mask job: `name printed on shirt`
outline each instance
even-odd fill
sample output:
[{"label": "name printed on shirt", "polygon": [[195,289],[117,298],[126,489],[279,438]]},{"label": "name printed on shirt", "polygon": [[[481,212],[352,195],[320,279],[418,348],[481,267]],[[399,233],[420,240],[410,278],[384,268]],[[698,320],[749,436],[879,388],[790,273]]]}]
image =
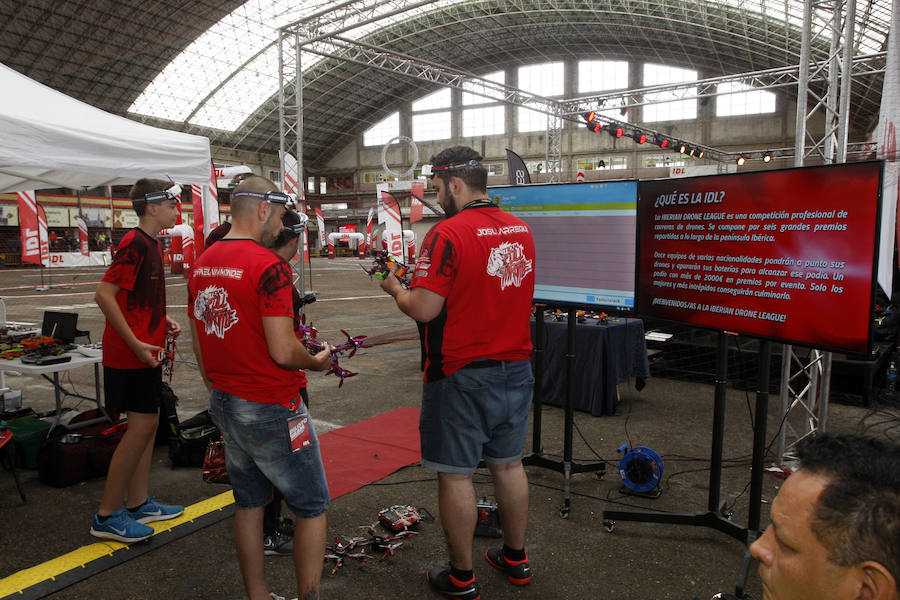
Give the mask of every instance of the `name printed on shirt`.
[{"label": "name printed on shirt", "polygon": [[193,276],[198,277],[224,277],[237,280],[242,279],[244,271],[240,268],[218,267],[200,266],[194,267]]},{"label": "name printed on shirt", "polygon": [[478,228],[477,233],[478,237],[503,235],[507,235],[515,233],[528,233],[528,228],[524,225],[512,225],[496,228],[491,227],[487,228]]}]

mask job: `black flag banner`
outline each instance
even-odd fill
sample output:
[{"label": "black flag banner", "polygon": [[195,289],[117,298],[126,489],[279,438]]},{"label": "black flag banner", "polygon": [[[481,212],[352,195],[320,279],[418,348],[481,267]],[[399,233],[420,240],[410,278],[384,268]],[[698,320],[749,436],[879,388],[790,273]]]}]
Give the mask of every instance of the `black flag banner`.
[{"label": "black flag banner", "polygon": [[509,168],[509,185],[517,185],[530,184],[531,182],[528,171],[521,157],[510,149],[506,149]]}]

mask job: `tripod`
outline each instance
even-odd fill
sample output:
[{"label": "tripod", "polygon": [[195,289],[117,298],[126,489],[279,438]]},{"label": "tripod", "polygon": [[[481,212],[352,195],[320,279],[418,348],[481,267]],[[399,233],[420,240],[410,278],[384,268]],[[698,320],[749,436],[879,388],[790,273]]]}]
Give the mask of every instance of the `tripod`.
[{"label": "tripod", "polygon": [[544,318],[544,306],[536,304],[535,337],[534,351],[535,357],[533,415],[533,432],[532,453],[523,458],[523,464],[538,466],[556,471],[564,475],[564,503],[560,510],[560,516],[565,519],[569,516],[571,505],[570,480],[573,473],[595,472],[601,477],[605,472],[605,462],[584,464],[573,463],[572,454],[576,369],[576,342],[577,312],[575,308],[568,309],[567,332],[565,413],[564,422],[564,448],[562,461],[554,461],[543,456],[542,435],[542,404],[541,395],[544,367],[544,356],[546,341]]},{"label": "tripod", "polygon": [[[718,336],[711,458],[707,511],[694,513],[672,513],[607,510],[603,511],[603,519],[611,530],[616,520],[711,527],[749,546],[759,535],[762,489],[763,464],[764,460],[769,379],[771,356],[771,341],[760,340],[758,387],[756,398],[748,523],[746,528],[733,523],[724,512],[724,505],[720,503],[720,494],[727,374],[727,337],[723,331]],[[745,560],[736,588],[737,597],[742,597],[749,570],[749,562]]]}]

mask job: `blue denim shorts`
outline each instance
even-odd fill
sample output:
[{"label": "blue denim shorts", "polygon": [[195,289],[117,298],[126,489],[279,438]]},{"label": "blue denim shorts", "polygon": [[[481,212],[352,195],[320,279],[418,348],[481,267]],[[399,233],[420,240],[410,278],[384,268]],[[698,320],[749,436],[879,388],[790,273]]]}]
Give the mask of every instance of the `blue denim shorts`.
[{"label": "blue denim shorts", "polygon": [[526,437],[534,384],[530,360],[517,361],[502,361],[497,365],[484,368],[464,368],[441,380],[424,383],[420,424],[421,451],[424,465],[437,471],[460,474],[474,473],[482,457],[487,463],[504,464],[520,460]]},{"label": "blue denim shorts", "polygon": [[266,506],[273,499],[273,486],[281,491],[289,509],[299,518],[314,518],[324,513],[330,505],[329,493],[318,442],[308,411],[302,402],[294,412],[280,405],[251,402],[219,390],[213,390],[210,399],[210,415],[223,434],[225,442],[227,471],[233,488],[237,509],[250,509]]}]

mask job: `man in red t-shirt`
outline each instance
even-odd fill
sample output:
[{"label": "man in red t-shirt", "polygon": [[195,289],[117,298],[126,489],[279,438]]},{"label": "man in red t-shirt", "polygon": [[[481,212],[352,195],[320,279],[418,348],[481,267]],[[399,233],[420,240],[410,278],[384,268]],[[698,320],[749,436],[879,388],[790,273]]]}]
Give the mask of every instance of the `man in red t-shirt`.
[{"label": "man in red t-shirt", "polygon": [[487,173],[480,155],[471,148],[458,146],[447,149],[432,158],[432,180],[438,199],[448,218],[431,229],[423,241],[409,290],[403,288],[396,276],[386,277],[381,287],[394,297],[401,311],[425,324],[426,361],[420,430],[423,463],[438,472],[440,510],[450,553],[450,569],[432,568],[426,575],[432,587],[446,596],[464,600],[475,600],[480,596],[472,565],[473,536],[477,520],[472,474],[483,458],[492,474],[504,538],[503,548],[486,551],[485,558],[490,565],[504,572],[513,584],[524,585],[531,580],[531,572],[524,546],[528,511],[528,482],[521,460],[532,397],[530,319],[534,285],[535,246],[530,228],[522,221],[497,207],[486,194]]},{"label": "man in red t-shirt", "polygon": [[270,600],[264,571],[263,534],[264,507],[273,499],[273,486],[281,492],[289,509],[297,516],[293,554],[300,598],[317,597],[325,547],[326,513],[330,500],[318,443],[306,405],[300,401],[296,371],[300,369],[325,370],[331,365],[329,347],[312,357],[293,333],[292,275],[288,264],[268,248],[282,229],[282,217],[290,199],[266,178],[251,176],[240,183],[231,195],[232,230],[202,254],[192,271],[188,286],[188,304],[194,349],[204,380],[211,391],[210,414],[225,439],[227,468],[235,497],[235,540],[244,583],[250,600]]},{"label": "man in red t-shirt", "polygon": [[140,224],[123,237],[111,265],[98,285],[95,300],[107,319],[103,339],[104,390],[107,407],[114,413],[127,412],[128,428],[117,447],[110,463],[102,500],[92,522],[91,535],[126,542],[136,542],[150,537],[155,531],[145,523],[174,518],[183,513],[183,507],[162,504],[148,495],[148,480],[159,412],[162,381],[159,353],[165,346],[166,335],[176,337],[180,331],[178,323],[166,315],[165,277],[160,246],[156,236],[161,230],[173,226],[177,215],[177,196],[181,188],[163,180],[141,179],[132,187],[130,196]]}]

